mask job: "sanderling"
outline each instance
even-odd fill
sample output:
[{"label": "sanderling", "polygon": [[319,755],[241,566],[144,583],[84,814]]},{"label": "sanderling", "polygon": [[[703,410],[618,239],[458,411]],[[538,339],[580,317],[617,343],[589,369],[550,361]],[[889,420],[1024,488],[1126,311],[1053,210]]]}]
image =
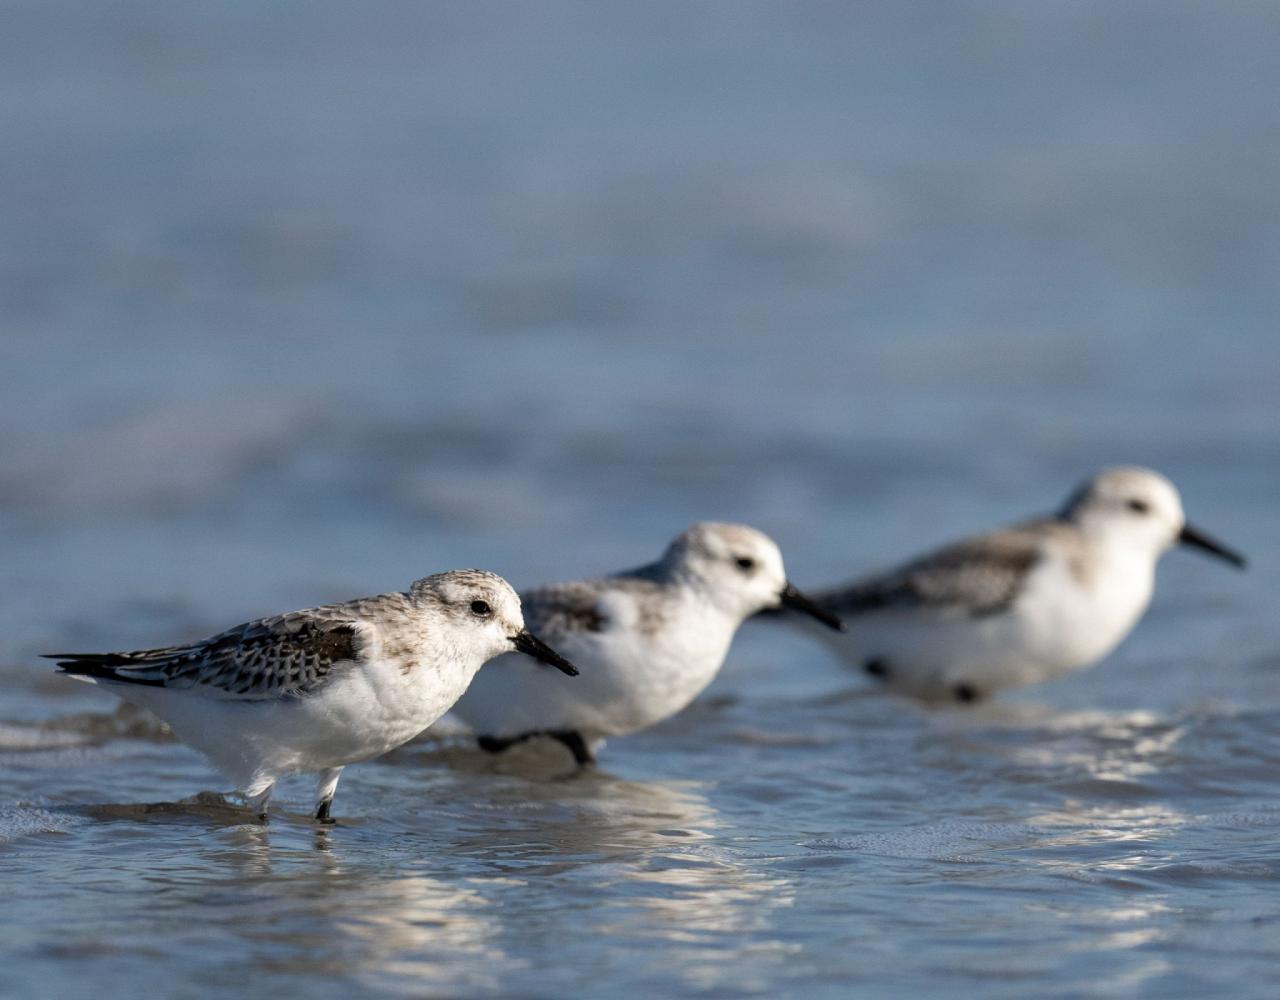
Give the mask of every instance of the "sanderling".
[{"label": "sanderling", "polygon": [[121,697],[149,709],[170,724],[176,736],[204,753],[236,786],[263,820],[276,780],[291,773],[318,773],[315,818],[329,823],[332,800],[343,766],[378,756],[412,739],[452,706],[487,660],[514,648],[573,676],[577,669],[525,628],[519,597],[503,578],[483,570],[458,570],[418,579],[408,590],[255,620],[192,644],[132,652],[99,654],[51,654],[63,671],[77,679],[108,686]]},{"label": "sanderling", "polygon": [[831,643],[841,656],[896,691],[930,701],[974,701],[1005,688],[1041,682],[1090,665],[1108,653],[1128,634],[1151,601],[1157,559],[1177,542],[1197,547],[1243,569],[1245,559],[1187,524],[1177,490],[1163,475],[1137,467],[1103,471],[1073,493],[1057,516],[1036,520],[946,546],[897,568],[814,595],[817,602],[848,620],[850,632]]},{"label": "sanderling", "polygon": [[566,746],[580,765],[593,762],[596,745],[606,737],[630,733],[656,723],[681,710],[715,678],[740,622],[764,608],[782,605],[805,611],[834,628],[842,627],[835,616],[817,607],[787,582],[779,548],[764,534],[742,525],[700,523],[675,538],[659,562],[606,578],[547,586],[526,592],[522,598],[529,623],[584,667],[581,681],[553,692],[539,678],[542,668],[524,656],[503,656],[479,676],[453,713],[470,726],[483,749],[496,752],[534,736],[550,736]]}]

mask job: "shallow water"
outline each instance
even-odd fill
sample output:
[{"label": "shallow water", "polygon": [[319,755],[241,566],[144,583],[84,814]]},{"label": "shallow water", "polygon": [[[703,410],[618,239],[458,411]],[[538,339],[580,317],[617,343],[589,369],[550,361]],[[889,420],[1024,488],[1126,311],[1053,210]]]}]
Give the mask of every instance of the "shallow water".
[{"label": "shallow water", "polygon": [[[0,10],[0,218],[0,810],[0,995],[277,995],[652,995],[1273,996],[1280,985],[1280,629],[1273,596],[1280,587],[1280,336],[1276,11],[1261,5],[879,5],[442,6],[55,4],[19,1]],[[1154,465],[1180,484],[1191,517],[1253,557],[1247,575],[1180,552],[1166,557],[1151,613],[1099,669],[971,711],[928,712],[870,693],[807,639],[751,622],[714,687],[680,718],[607,747],[600,771],[571,777],[536,751],[496,765],[456,745],[419,744],[345,774],[330,831],[306,821],[308,784],[291,783],[270,826],[246,825],[203,760],[99,691],[52,676],[40,651],[127,648],[197,636],[253,615],[399,587],[440,567],[483,564],[523,585],[637,564],[694,518],[744,519],[776,536],[799,585],[830,582],[958,534],[1054,506],[1091,469],[1119,460]]]}]

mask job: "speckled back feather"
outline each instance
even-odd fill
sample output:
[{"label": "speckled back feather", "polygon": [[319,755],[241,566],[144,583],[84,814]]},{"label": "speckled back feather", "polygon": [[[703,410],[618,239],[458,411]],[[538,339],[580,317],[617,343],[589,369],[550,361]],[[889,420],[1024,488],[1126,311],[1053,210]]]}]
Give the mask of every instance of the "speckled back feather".
[{"label": "speckled back feather", "polygon": [[66,673],[102,681],[191,690],[245,700],[259,700],[306,695],[322,686],[340,664],[360,661],[365,653],[362,620],[408,610],[404,594],[389,594],[249,621],[194,644],[136,651],[98,654],[50,654]]}]

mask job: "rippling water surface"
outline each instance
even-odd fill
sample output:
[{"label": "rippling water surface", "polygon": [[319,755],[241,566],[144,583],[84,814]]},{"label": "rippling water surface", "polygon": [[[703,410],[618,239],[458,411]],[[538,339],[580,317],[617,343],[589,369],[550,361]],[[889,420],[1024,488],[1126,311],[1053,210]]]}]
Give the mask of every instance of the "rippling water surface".
[{"label": "rippling water surface", "polygon": [[[1274,996],[1280,987],[1280,528],[1280,377],[1275,10],[1267,6],[1105,3],[608,5],[71,4],[17,1],[0,10],[0,552],[0,942],[0,994],[23,996],[619,995]],[[445,566],[487,565],[522,585],[636,565],[694,518],[744,519],[776,536],[800,585],[830,582],[952,536],[1054,506],[1085,473],[1117,460],[1155,465],[1181,485],[1192,518],[1253,556],[1247,575],[1181,552],[1165,558],[1155,604],[1133,636],[1096,671],[970,711],[927,712],[871,693],[806,638],[748,624],[715,686],[680,718],[607,747],[600,770],[573,776],[535,749],[496,764],[452,743],[419,743],[347,772],[329,830],[306,821],[309,784],[291,783],[270,826],[247,825],[203,760],[103,693],[53,676],[40,651],[126,648],[192,638],[254,615],[393,588]]]}]

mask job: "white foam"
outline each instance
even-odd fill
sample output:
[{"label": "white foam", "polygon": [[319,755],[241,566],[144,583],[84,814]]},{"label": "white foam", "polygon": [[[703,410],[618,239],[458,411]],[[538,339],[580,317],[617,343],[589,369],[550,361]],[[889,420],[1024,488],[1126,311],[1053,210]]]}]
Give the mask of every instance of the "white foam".
[{"label": "white foam", "polygon": [[55,813],[41,808],[21,805],[0,806],[0,844],[8,844],[20,838],[34,834],[51,832],[64,833],[83,823],[83,819],[69,814]]},{"label": "white foam", "polygon": [[30,751],[67,748],[82,745],[89,742],[84,734],[65,730],[53,730],[41,727],[16,725],[7,723],[0,723],[0,751]]}]

